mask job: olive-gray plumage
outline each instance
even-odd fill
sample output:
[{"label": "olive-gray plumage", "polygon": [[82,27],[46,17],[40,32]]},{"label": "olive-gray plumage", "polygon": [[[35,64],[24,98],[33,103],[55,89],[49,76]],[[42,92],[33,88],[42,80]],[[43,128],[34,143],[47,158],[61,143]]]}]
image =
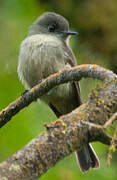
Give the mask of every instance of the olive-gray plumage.
[{"label": "olive-gray plumage", "polygon": [[[31,26],[29,31],[28,36],[21,44],[19,57],[18,70],[18,74],[20,79],[26,88],[31,88],[39,82],[51,74],[55,73],[66,68],[69,68],[76,65],[76,61],[72,51],[69,45],[69,39],[70,35],[77,33],[69,31],[69,24],[67,20],[59,14],[48,12],[39,17]],[[54,88],[50,92],[45,95],[41,97],[41,100],[45,102],[54,112],[58,117],[61,115],[66,114],[70,112],[74,109],[81,104],[80,93],[79,86],[77,82],[68,82],[70,83],[63,84]],[[77,155],[81,170],[84,172],[91,168],[95,168],[99,167],[99,162],[97,157],[92,148],[89,144],[84,144],[81,149],[77,151]]]}]

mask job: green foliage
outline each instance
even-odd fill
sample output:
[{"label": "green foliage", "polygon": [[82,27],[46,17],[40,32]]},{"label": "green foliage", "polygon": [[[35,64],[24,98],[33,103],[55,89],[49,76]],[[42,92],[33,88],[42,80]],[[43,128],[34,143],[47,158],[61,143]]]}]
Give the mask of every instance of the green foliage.
[{"label": "green foliage", "polygon": [[[20,42],[25,38],[29,27],[33,21],[41,14],[46,11],[55,11],[65,16],[70,22],[70,26],[75,28],[81,34],[76,39],[72,37],[71,44],[73,48],[79,64],[88,63],[93,63],[102,65],[109,68],[116,67],[117,65],[114,60],[117,55],[116,47],[117,45],[116,31],[117,23],[117,0],[108,1],[94,0],[93,1],[85,0],[60,0],[56,1],[52,0],[29,0],[31,1],[23,0],[1,0],[0,13],[0,41],[1,39],[0,48],[0,109],[4,108],[11,102],[21,95],[24,89],[17,77],[17,65]],[[0,161],[4,160],[18,150],[35,137],[43,130],[44,130],[43,123],[51,121],[56,119],[55,115],[50,110],[46,105],[41,102],[35,102],[23,110],[18,114],[5,126],[0,131]],[[47,180],[51,179],[60,180],[75,180],[79,179],[84,180],[92,179],[99,180],[113,180],[117,178],[116,171],[116,163],[117,157],[116,152],[109,168],[106,165],[107,152],[108,148],[101,144],[95,143],[94,145],[97,153],[100,159],[101,167],[99,170],[90,170],[87,174],[83,175],[77,166],[74,155],[72,155],[59,163],[45,175],[41,177],[41,180]],[[81,82],[82,98],[87,101],[89,92],[95,86],[97,82],[96,82],[87,79]]]}]

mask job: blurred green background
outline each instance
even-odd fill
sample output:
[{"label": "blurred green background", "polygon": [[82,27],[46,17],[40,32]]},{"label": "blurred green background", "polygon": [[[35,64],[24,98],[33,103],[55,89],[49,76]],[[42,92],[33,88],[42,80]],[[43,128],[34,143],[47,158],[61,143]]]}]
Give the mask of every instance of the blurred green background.
[{"label": "blurred green background", "polygon": [[[94,64],[98,64],[117,72],[117,0],[108,0],[104,1],[100,0],[50,0],[0,0],[0,108],[1,110],[7,106],[11,102],[21,95],[24,89],[17,76],[17,68],[19,49],[20,43],[26,36],[29,27],[34,20],[45,11],[53,11],[59,13],[67,18],[70,23],[70,27],[79,32],[79,36],[72,38],[70,42],[76,56],[78,60],[78,64],[90,63]],[[5,126],[0,131],[0,161],[4,160],[22,147],[44,130],[43,123],[52,121],[56,119],[55,115],[52,112],[46,105],[41,102],[35,102],[23,110],[18,114]],[[91,170],[85,174],[82,174],[77,166],[74,154],[66,158],[60,162],[53,168],[48,171],[45,175],[40,178],[42,180],[78,180],[87,180],[92,179],[99,180],[113,180],[117,179],[117,153],[114,154],[111,162],[111,166],[107,168],[107,159],[108,147],[99,143],[92,143],[99,157],[101,166],[99,170]],[[92,88],[94,88],[99,81],[86,79],[81,81],[81,89],[83,102],[88,99],[88,95]]]}]

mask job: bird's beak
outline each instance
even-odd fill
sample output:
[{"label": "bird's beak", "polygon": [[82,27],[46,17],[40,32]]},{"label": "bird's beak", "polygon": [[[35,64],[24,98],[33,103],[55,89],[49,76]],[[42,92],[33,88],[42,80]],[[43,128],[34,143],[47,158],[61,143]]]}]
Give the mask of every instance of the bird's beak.
[{"label": "bird's beak", "polygon": [[68,31],[61,31],[61,33],[68,35],[78,35],[78,32]]}]

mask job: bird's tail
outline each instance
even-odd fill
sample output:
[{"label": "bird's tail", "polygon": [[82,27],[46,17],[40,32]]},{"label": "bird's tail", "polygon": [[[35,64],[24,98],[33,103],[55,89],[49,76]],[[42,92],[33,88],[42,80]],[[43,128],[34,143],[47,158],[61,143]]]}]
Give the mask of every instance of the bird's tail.
[{"label": "bird's tail", "polygon": [[99,166],[99,161],[97,156],[91,145],[92,144],[84,144],[81,148],[81,149],[76,152],[76,156],[80,167],[81,171],[84,173],[91,168],[99,168],[100,164]]}]

